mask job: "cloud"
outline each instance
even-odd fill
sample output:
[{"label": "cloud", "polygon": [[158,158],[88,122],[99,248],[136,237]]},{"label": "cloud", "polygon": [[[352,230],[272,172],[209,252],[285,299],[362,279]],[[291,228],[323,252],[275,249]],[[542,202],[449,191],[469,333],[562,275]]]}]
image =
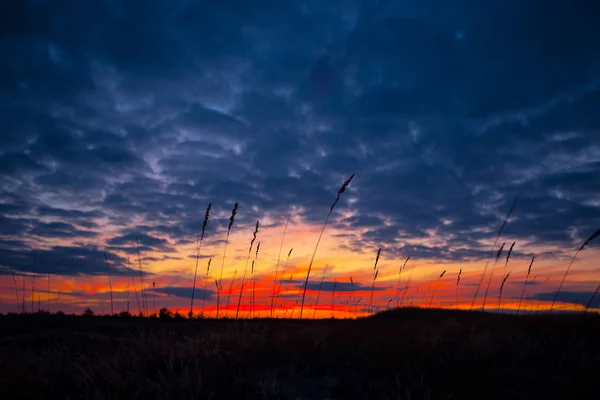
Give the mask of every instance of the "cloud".
[{"label": "cloud", "polygon": [[[104,259],[104,253],[109,261],[112,275],[131,275],[134,271],[125,266],[125,259],[111,252],[105,252],[94,247],[54,246],[49,249],[35,249],[31,250],[17,249],[4,249],[0,255],[0,266],[23,272],[34,272],[42,274],[73,275],[81,274],[92,275],[107,275],[107,269]],[[5,268],[4,273],[9,273]]]},{"label": "cloud", "polygon": [[[558,294],[557,301],[560,302],[569,303],[581,305],[586,306],[590,301],[594,295],[594,292],[588,291],[562,291]],[[528,297],[528,299],[535,300],[547,301],[552,302],[556,296],[556,292],[542,292]],[[592,308],[600,308],[600,298],[596,294],[591,305]]]},{"label": "cloud", "polygon": [[[326,292],[332,292],[334,289],[334,283],[335,285],[335,292],[348,292],[371,291],[371,285],[362,284],[358,282],[352,284],[349,282],[343,282],[323,281],[322,283],[319,281],[309,281],[307,285],[307,290],[316,291],[320,290]],[[298,281],[282,280],[283,283],[292,284],[296,284],[296,289],[304,289],[304,283],[298,284]],[[389,290],[391,287],[384,287],[379,285],[374,288],[374,291],[382,291]]]},{"label": "cloud", "polygon": [[[307,224],[321,224],[340,185],[353,171],[357,174],[329,222],[346,236],[337,237],[341,250],[358,253],[383,246],[390,258],[404,259],[411,250],[416,257],[442,263],[479,260],[489,256],[488,240],[493,237],[516,195],[522,196],[505,233],[517,241],[516,257],[533,251],[525,246],[552,245],[558,255],[579,244],[600,225],[596,172],[600,162],[600,119],[597,108],[600,91],[600,58],[594,40],[600,33],[597,8],[554,3],[551,11],[542,0],[516,1],[484,6],[462,1],[359,2],[346,0],[287,2],[227,0],[206,6],[184,1],[176,5],[103,2],[50,5],[30,1],[12,2],[0,16],[5,39],[0,47],[0,113],[5,116],[0,141],[0,234],[14,246],[28,246],[22,236],[31,233],[46,240],[81,242],[103,239],[111,252],[135,254],[136,235],[142,252],[171,252],[193,242],[201,227],[204,208],[212,200],[214,213],[208,225],[207,241],[224,226],[234,201],[241,203],[235,229],[250,229],[256,220],[268,218],[283,225],[292,206]],[[88,265],[55,246],[47,250],[65,264],[66,273],[100,273],[103,264],[98,248],[82,256]],[[10,265],[24,267],[28,247],[15,248],[4,257]]]},{"label": "cloud", "polygon": [[98,236],[98,232],[77,229],[74,225],[61,222],[56,222],[46,223],[38,222],[29,232],[29,234],[44,237],[57,239],[70,238],[89,238]]},{"label": "cloud", "polygon": [[[153,292],[166,294],[172,296],[191,299],[192,293],[192,287],[160,287],[150,290]],[[216,293],[215,291],[207,289],[196,288],[194,296],[195,296],[195,299],[202,301],[206,295],[206,300],[212,300]]]},{"label": "cloud", "polygon": [[539,281],[527,280],[529,281],[511,281],[507,282],[508,284],[517,285],[525,285],[523,284],[530,285],[538,285],[543,283],[545,282]]},{"label": "cloud", "polygon": [[137,233],[129,233],[118,236],[112,238],[107,241],[108,244],[114,246],[124,246],[128,245],[133,246],[133,250],[138,244],[146,250],[153,250],[172,251],[172,248],[167,240],[163,238],[159,238],[143,233],[135,234]]}]

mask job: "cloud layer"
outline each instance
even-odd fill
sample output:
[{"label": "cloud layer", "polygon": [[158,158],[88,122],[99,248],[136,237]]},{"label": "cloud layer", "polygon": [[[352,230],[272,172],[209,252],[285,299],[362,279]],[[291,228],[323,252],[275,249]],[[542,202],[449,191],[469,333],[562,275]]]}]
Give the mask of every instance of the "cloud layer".
[{"label": "cloud layer", "polygon": [[[402,261],[412,249],[417,258],[443,263],[472,262],[490,255],[490,243],[516,195],[522,196],[505,233],[518,242],[515,257],[537,254],[562,257],[600,226],[600,113],[600,53],[595,39],[600,36],[600,7],[588,1],[556,2],[515,0],[487,3],[406,0],[256,1],[227,0],[206,5],[191,1],[138,3],[112,0],[100,2],[18,1],[0,5],[0,109],[3,133],[0,137],[0,273],[37,271],[62,275],[97,275],[106,270],[102,253],[106,249],[117,273],[129,274],[127,257],[142,252],[181,259],[181,246],[193,246],[208,201],[214,204],[206,245],[220,245],[233,202],[241,203],[235,229],[250,231],[257,218],[281,227],[294,207],[297,219],[310,226],[321,223],[341,183],[353,172],[357,175],[331,223],[340,251],[360,253],[383,246],[388,257]],[[33,267],[32,258],[44,261]]]}]

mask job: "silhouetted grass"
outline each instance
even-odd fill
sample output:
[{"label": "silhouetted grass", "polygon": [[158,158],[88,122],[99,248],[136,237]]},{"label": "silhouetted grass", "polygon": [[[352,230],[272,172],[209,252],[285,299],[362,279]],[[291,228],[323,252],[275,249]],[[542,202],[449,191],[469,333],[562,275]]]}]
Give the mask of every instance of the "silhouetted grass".
[{"label": "silhouetted grass", "polygon": [[191,299],[190,310],[188,314],[189,318],[192,318],[193,314],[193,309],[195,293],[196,283],[198,267],[200,257],[201,249],[205,233],[206,228],[208,221],[212,203],[209,203],[206,209],[201,231],[201,232],[196,242],[196,258],[194,274]]},{"label": "silhouetted grass", "polygon": [[525,280],[523,284],[522,292],[520,298],[518,307],[517,311],[517,315],[520,313],[521,307],[525,292],[529,277],[531,273],[532,266],[535,260],[535,256],[532,256],[531,262],[530,262]]},{"label": "silhouetted grass", "polygon": [[551,313],[554,307],[556,301],[559,295],[566,278],[578,254],[600,235],[600,229],[598,229],[581,245],[575,253],[568,266],[565,272],[557,290],[553,299],[549,312]]},{"label": "silhouetted grass", "polygon": [[595,379],[600,350],[596,343],[600,332],[600,317],[591,314],[537,315],[515,316],[451,310],[428,310],[407,308],[385,312],[357,320],[301,320],[279,319],[229,320],[177,318],[161,312],[165,319],[125,317],[81,317],[34,314],[0,316],[0,398],[145,399],[353,399],[556,399],[587,398],[596,390]]},{"label": "silhouetted grass", "polygon": [[302,317],[304,306],[307,287],[313,263],[325,228],[332,213],[335,206],[339,201],[342,193],[344,193],[346,189],[354,177],[353,173],[342,185],[338,191],[335,201],[332,204],[322,227],[314,250],[310,260],[304,285],[301,304],[300,313],[300,320]]},{"label": "silhouetted grass", "polygon": [[219,317],[219,313],[221,296],[222,286],[222,280],[225,261],[230,232],[235,220],[235,215],[236,217],[238,207],[238,203],[236,202],[233,207],[229,221],[226,237],[223,256],[222,261],[220,273],[218,281],[216,282],[217,292],[217,296],[216,315],[217,319]]}]

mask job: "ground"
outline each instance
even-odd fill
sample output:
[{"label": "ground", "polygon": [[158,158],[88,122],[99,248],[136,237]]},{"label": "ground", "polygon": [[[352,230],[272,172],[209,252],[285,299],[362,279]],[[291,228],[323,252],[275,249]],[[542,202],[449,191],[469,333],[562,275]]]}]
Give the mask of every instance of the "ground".
[{"label": "ground", "polygon": [[133,318],[60,316],[50,315],[0,315],[0,398],[139,399],[408,399],[477,399],[588,398],[595,392],[600,358],[600,318],[596,315],[541,315],[515,316],[453,311],[406,309],[396,310],[361,320],[254,320],[247,321],[207,320],[156,320]]}]

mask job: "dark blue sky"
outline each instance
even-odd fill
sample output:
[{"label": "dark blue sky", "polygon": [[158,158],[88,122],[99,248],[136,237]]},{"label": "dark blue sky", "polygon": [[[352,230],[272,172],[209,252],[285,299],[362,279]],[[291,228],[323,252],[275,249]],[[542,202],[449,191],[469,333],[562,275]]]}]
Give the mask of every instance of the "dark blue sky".
[{"label": "dark blue sky", "polygon": [[418,256],[443,262],[481,259],[515,196],[522,195],[505,234],[522,244],[522,255],[536,252],[554,257],[569,252],[600,226],[600,6],[594,1],[509,0],[505,1],[340,0],[290,1],[3,1],[0,7],[0,266],[30,272],[32,255],[51,261],[46,272],[103,274],[102,250],[106,245],[112,258],[122,264],[137,233],[144,249],[168,253],[193,240],[200,227],[207,202],[213,201],[215,222],[208,229],[223,231],[233,202],[241,202],[237,226],[250,230],[255,220],[268,215],[274,225],[282,226],[292,205],[307,224],[320,224],[342,181],[356,172],[344,206],[334,214],[332,224],[347,231],[337,236],[343,252],[385,247],[389,258],[404,258],[416,238],[423,241]]}]

